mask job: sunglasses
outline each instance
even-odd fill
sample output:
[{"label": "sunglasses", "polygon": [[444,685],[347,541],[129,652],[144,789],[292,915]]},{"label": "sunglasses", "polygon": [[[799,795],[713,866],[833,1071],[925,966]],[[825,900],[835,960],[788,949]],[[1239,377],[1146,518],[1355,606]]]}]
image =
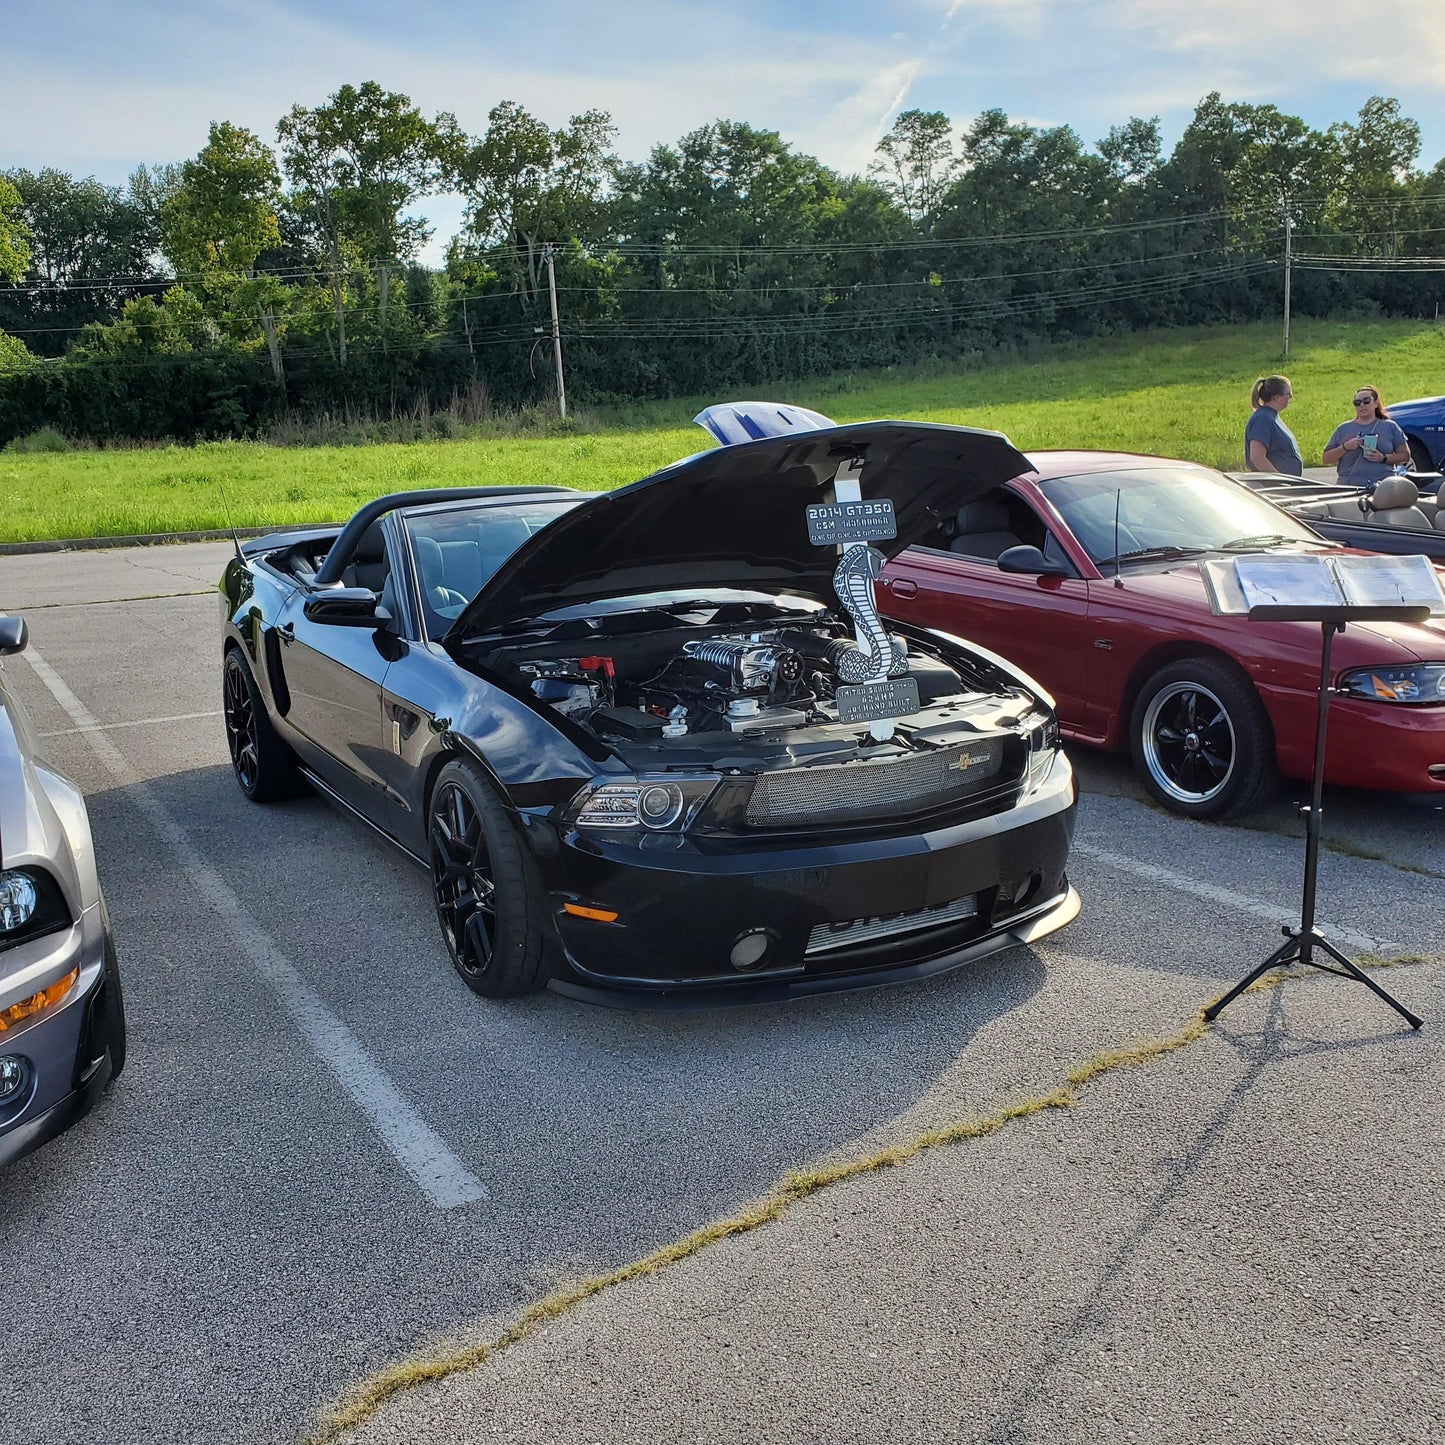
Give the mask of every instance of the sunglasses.
[{"label": "sunglasses", "polygon": [[1368,404],[1375,404],[1376,398],[1372,395],[1364,395],[1362,396],[1357,396],[1353,398],[1353,405],[1358,406]]}]

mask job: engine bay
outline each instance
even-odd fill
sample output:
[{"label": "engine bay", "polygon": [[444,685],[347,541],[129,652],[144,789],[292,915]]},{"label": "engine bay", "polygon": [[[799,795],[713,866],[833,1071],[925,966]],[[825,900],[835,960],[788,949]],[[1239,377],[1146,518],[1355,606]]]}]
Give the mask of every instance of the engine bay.
[{"label": "engine bay", "polygon": [[[489,649],[482,661],[534,700],[609,742],[681,747],[683,738],[713,744],[825,734],[835,742],[863,731],[857,725],[840,723],[834,698],[839,685],[838,662],[856,649],[850,626],[831,614],[819,613],[800,621],[789,619],[771,625],[697,626],[668,615],[631,615],[629,625],[590,627],[568,622],[547,637]],[[945,716],[957,722],[962,705],[983,701],[989,714],[1025,711],[1035,702],[1014,679],[985,660],[923,642],[898,640],[906,650],[907,671],[918,683],[921,711],[904,722],[924,728]]]}]

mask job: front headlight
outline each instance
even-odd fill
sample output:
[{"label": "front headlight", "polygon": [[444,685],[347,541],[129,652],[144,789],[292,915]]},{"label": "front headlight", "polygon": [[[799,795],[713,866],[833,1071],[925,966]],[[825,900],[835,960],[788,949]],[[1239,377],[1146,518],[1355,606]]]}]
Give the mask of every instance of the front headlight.
[{"label": "front headlight", "polygon": [[41,868],[27,868],[0,871],[0,949],[6,949],[23,941],[70,925],[70,915],[55,880]]},{"label": "front headlight", "polygon": [[624,781],[598,779],[583,790],[569,806],[567,816],[571,825],[581,828],[646,828],[656,831],[684,831],[721,781],[714,775],[662,776],[640,776]]},{"label": "front headlight", "polygon": [[1023,723],[1029,747],[1029,756],[1027,780],[1027,791],[1030,795],[1039,788],[1052,765],[1059,748],[1059,732],[1056,716],[1034,713]]},{"label": "front headlight", "polygon": [[1342,690],[1352,695],[1380,702],[1416,705],[1445,703],[1445,663],[1438,662],[1356,669],[1343,675],[1340,685]]},{"label": "front headlight", "polygon": [[0,934],[14,933],[24,927],[32,918],[38,905],[39,896],[33,880],[26,874],[17,870],[11,870],[0,873]]}]

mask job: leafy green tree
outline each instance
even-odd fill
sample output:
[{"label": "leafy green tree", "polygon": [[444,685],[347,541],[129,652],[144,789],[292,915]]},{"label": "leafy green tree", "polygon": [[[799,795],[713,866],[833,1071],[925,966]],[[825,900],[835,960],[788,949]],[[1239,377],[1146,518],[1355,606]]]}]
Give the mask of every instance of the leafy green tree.
[{"label": "leafy green tree", "polygon": [[407,97],[368,81],[358,87],[344,84],[324,105],[309,110],[297,105],[277,124],[284,166],[292,187],[292,203],[325,260],[335,308],[339,362],[346,365],[346,277],[359,266],[375,267],[381,331],[384,343],[392,272],[413,255],[430,233],[423,220],[403,214],[417,200],[441,188],[458,164],[463,144],[454,117],[445,112],[428,122]]},{"label": "leafy green tree", "polygon": [[226,326],[240,316],[253,318],[261,326],[276,381],[285,382],[277,313],[285,301],[285,289],[276,278],[257,273],[257,260],[280,245],[280,178],[271,149],[249,130],[224,122],[211,124],[207,146],[181,168],[180,179],[161,209],[160,222],[163,251],[179,273],[195,276],[197,285],[213,300],[213,314]]},{"label": "leafy green tree", "polygon": [[1401,233],[1410,231],[1410,211],[1400,207],[1418,189],[1415,168],[1421,145],[1420,125],[1403,114],[1398,100],[1376,96],[1366,102],[1355,121],[1334,124],[1329,132],[1339,151],[1339,181],[1330,216],[1341,232],[1354,241],[1357,249],[1367,254],[1399,257],[1406,248]]},{"label": "leafy green tree", "polygon": [[90,323],[113,318],[125,301],[154,287],[157,277],[143,215],[126,195],[91,178],[77,180],[61,171],[14,169],[3,176],[21,198],[13,214],[26,228],[31,255],[20,289],[0,293],[0,326],[27,334],[40,354],[57,355]]},{"label": "leafy green tree", "polygon": [[468,204],[466,226],[453,251],[456,265],[481,256],[489,256],[489,263],[501,279],[510,279],[526,310],[536,300],[541,290],[540,270],[543,245],[598,240],[616,160],[611,150],[616,130],[608,113],[596,110],[573,116],[567,126],[554,131],[515,102],[503,101],[490,111],[486,133],[467,147],[458,164],[457,180]]},{"label": "leafy green tree", "polygon": [[0,176],[0,280],[18,281],[23,278],[30,264],[31,253],[28,228],[19,213],[22,203],[20,192],[7,180]]},{"label": "leafy green tree", "polygon": [[[30,262],[29,232],[17,214],[21,203],[20,193],[7,181],[0,176],[0,280],[20,281],[25,274]],[[0,375],[13,373],[26,368],[31,360],[29,351],[19,339],[0,331]]]},{"label": "leafy green tree", "polygon": [[1139,185],[1153,178],[1162,162],[1163,155],[1159,116],[1147,120],[1134,116],[1123,124],[1113,126],[1097,148],[1117,180],[1124,184]]},{"label": "leafy green tree", "polygon": [[904,212],[928,230],[944,193],[959,165],[953,147],[953,125],[944,112],[912,109],[901,113],[877,147],[877,156],[868,167],[869,174],[879,179]]},{"label": "leafy green tree", "polygon": [[127,302],[117,320],[110,324],[89,327],[74,351],[84,357],[126,356],[170,356],[212,349],[219,336],[199,296],[182,285],[173,285],[159,299],[146,295]]}]

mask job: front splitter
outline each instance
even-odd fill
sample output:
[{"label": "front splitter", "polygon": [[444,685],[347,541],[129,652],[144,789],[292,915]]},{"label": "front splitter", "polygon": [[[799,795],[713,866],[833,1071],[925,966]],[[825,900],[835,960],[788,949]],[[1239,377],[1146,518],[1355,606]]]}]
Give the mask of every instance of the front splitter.
[{"label": "front splitter", "polygon": [[555,977],[546,984],[550,990],[570,998],[600,1006],[642,1012],[676,1012],[782,1003],[815,995],[871,989],[918,981],[954,971],[995,953],[1034,942],[1068,925],[1081,911],[1081,898],[1071,885],[1065,893],[1040,910],[946,954],[912,964],[833,976],[798,977],[790,981],[760,981],[690,989],[685,985],[647,989],[612,989]]}]

